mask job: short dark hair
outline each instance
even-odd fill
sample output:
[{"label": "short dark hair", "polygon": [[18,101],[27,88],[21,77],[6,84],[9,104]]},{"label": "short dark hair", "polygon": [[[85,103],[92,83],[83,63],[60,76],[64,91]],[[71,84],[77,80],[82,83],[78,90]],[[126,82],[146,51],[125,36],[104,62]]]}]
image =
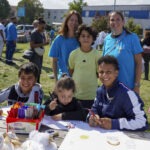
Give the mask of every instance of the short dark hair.
[{"label": "short dark hair", "polygon": [[41,18],[38,18],[39,25],[40,24],[46,24],[45,20],[44,19],[40,17]]},{"label": "short dark hair", "polygon": [[18,18],[15,16],[11,16],[10,19],[13,20]]},{"label": "short dark hair", "polygon": [[78,28],[77,33],[76,31],[76,36],[78,40],[78,42],[81,34],[81,33],[83,30],[86,31],[91,35],[92,35],[93,39],[93,43],[91,44],[94,44],[94,42],[96,39],[98,33],[95,31],[97,30],[95,30],[90,26],[84,25],[86,24],[81,24]]},{"label": "short dark hair", "polygon": [[39,70],[37,65],[31,62],[27,62],[29,63],[25,63],[20,66],[18,73],[18,77],[20,77],[21,73],[24,72],[26,74],[33,74],[37,80],[39,72]]},{"label": "short dark hair", "polygon": [[63,76],[65,77],[59,78],[61,79],[57,81],[55,88],[55,92],[60,88],[68,90],[72,90],[73,92],[74,93],[76,89],[74,80],[70,77],[66,76]]},{"label": "short dark hair", "polygon": [[102,64],[102,63],[109,64],[113,65],[115,69],[115,70],[119,70],[119,65],[117,59],[113,56],[108,55],[101,57],[98,61],[98,66]]}]

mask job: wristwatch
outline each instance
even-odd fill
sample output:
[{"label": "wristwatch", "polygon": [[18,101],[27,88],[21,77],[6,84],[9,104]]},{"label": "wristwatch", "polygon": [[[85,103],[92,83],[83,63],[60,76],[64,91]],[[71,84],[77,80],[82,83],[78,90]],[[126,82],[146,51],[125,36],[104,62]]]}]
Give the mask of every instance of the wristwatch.
[{"label": "wristwatch", "polygon": [[140,83],[135,82],[134,86],[136,87],[140,87]]}]

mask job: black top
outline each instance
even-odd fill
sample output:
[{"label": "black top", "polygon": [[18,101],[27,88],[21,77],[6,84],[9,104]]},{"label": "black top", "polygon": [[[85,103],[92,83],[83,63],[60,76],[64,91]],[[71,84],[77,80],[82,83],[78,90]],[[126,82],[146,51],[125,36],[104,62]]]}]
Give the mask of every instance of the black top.
[{"label": "black top", "polygon": [[44,105],[46,105],[45,110],[45,114],[51,116],[61,113],[62,113],[62,120],[78,120],[85,121],[86,119],[86,114],[88,114],[84,111],[87,111],[83,109],[79,101],[76,100],[76,98],[73,98],[71,102],[69,104],[65,105],[64,105],[57,100],[58,105],[56,107],[54,110],[50,110],[49,107],[50,102],[53,101],[53,98],[51,98],[45,102]]},{"label": "black top", "polygon": [[150,37],[145,39],[142,41],[142,46],[146,45],[149,46],[150,46]]},{"label": "black top", "polygon": [[8,98],[9,99],[12,101],[8,101],[8,105],[10,105],[14,104],[13,101],[16,102],[16,101],[26,103],[28,100],[29,96],[25,97],[20,97],[16,91],[15,89],[15,85],[14,85],[10,87],[10,92]]}]

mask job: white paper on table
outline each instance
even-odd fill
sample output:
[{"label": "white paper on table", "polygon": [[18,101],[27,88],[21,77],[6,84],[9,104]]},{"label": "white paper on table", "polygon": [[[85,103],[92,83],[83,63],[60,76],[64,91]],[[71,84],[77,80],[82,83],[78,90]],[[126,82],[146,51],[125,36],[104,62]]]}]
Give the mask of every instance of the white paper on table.
[{"label": "white paper on table", "polygon": [[[150,141],[146,141],[137,139],[131,138],[122,132],[120,131],[100,130],[102,129],[96,130],[94,129],[89,131],[77,128],[69,130],[69,131],[64,140],[60,146],[58,150],[81,150],[85,149],[86,150],[90,150],[94,149],[95,150],[99,150],[103,148],[106,150],[141,150],[145,147],[150,147]],[[110,138],[116,139],[120,142],[119,143],[118,145],[112,145],[108,142]]]},{"label": "white paper on table", "polygon": [[66,125],[59,122],[61,121],[56,121],[51,118],[51,116],[49,116],[45,115],[44,118],[43,118],[41,123],[44,125],[45,125],[51,128],[56,129],[67,130],[67,122]]},{"label": "white paper on table", "polygon": [[45,115],[42,121],[42,124],[54,129],[68,130],[68,126],[70,125],[74,128],[77,128],[86,130],[90,130],[91,128],[88,124],[82,121],[69,120],[65,120],[64,122],[64,120],[58,121],[53,120],[51,117],[52,116],[49,116]]}]

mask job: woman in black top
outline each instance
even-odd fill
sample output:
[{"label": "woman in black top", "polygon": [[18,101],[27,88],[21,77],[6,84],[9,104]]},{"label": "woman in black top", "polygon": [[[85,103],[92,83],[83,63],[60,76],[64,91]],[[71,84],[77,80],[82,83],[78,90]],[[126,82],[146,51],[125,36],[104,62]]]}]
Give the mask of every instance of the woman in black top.
[{"label": "woman in black top", "polygon": [[149,70],[150,55],[150,32],[147,32],[143,41],[142,42],[142,46],[144,51],[143,54],[144,63],[145,71],[145,78],[143,79],[148,80]]}]

